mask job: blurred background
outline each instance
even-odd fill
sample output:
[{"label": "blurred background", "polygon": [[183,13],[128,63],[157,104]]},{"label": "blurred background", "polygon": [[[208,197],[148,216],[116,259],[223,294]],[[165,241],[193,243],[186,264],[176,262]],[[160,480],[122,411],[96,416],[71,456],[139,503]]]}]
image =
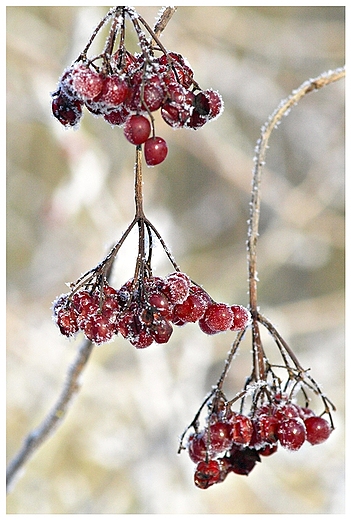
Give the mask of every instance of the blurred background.
[{"label": "blurred background", "polygon": [[[8,514],[213,514],[344,513],[344,81],[340,81],[302,99],[271,137],[262,185],[262,209],[258,250],[259,298],[261,312],[271,319],[298,357],[336,406],[335,431],[327,442],[319,446],[304,445],[298,453],[281,450],[259,463],[248,477],[230,474],[224,483],[203,491],[193,485],[193,464],[185,453],[177,455],[179,438],[223,369],[225,357],[235,336],[229,333],[205,337],[196,324],[175,329],[170,342],[138,351],[122,338],[95,349],[82,378],[82,387],[61,426],[28,463],[8,498]],[[64,68],[80,54],[94,27],[110,7],[7,7],[7,449],[9,461],[18,450],[25,435],[43,420],[58,396],[82,338],[70,342],[60,335],[51,318],[51,304],[80,274],[95,266],[122,234],[134,215],[133,180],[134,150],[119,130],[85,112],[79,130],[66,130],[51,116],[50,97]],[[171,129],[159,118],[156,122],[157,133],[167,140],[170,152],[164,164],[144,170],[145,212],[170,247],[180,267],[219,301],[247,305],[246,235],[254,152],[260,129],[281,100],[308,79],[344,64],[344,7],[222,7],[179,7],[161,38],[165,47],[186,56],[201,87],[219,90],[226,106],[221,117],[197,131]],[[249,335],[233,364],[225,389],[229,398],[240,390],[251,368]],[[137,235],[132,233],[117,260],[113,283],[117,288],[132,276]],[[173,270],[160,246],[155,248],[154,274],[164,276]],[[135,7],[151,26],[159,7]],[[268,337],[264,336],[268,356],[273,348]],[[99,42],[102,50],[105,34]]]}]

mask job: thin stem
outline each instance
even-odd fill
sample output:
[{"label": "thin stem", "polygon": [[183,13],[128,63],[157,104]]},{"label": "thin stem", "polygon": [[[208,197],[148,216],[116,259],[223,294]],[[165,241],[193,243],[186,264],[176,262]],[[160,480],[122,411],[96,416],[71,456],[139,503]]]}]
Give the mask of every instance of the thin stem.
[{"label": "thin stem", "polygon": [[135,217],[138,219],[145,218],[143,207],[143,191],[142,168],[142,150],[141,145],[136,146],[135,172],[135,205],[136,213]]}]

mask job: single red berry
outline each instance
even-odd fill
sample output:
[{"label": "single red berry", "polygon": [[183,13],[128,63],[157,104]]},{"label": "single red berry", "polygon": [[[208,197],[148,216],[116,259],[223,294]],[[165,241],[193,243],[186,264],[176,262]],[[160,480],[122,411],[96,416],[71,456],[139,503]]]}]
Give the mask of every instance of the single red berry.
[{"label": "single red berry", "polygon": [[277,438],[282,446],[287,449],[292,451],[296,451],[301,448],[306,439],[306,430],[305,426],[303,422],[300,418],[289,418],[280,422],[277,428]]},{"label": "single red berry", "polygon": [[152,344],[154,340],[152,336],[150,334],[148,330],[141,330],[140,333],[135,336],[130,336],[132,337],[128,338],[131,344],[136,348],[141,349],[146,348]]},{"label": "single red berry", "polygon": [[170,319],[172,315],[173,307],[167,297],[163,292],[158,291],[153,293],[148,297],[148,302],[152,308],[156,310],[162,316],[167,319]]},{"label": "single red berry", "polygon": [[72,70],[72,84],[74,89],[81,98],[88,100],[92,100],[100,94],[102,90],[104,81],[102,76],[98,73],[92,70],[85,66],[78,66]]},{"label": "single red berry", "polygon": [[178,304],[182,303],[186,299],[188,295],[191,282],[190,278],[184,273],[180,272],[170,273],[165,279],[165,282],[163,290],[172,304]]},{"label": "single red berry", "polygon": [[215,332],[220,332],[228,330],[232,324],[234,315],[231,309],[227,304],[223,303],[216,303],[214,302],[208,306],[203,318],[204,321],[209,328]]},{"label": "single red berry", "polygon": [[125,123],[124,130],[124,135],[128,141],[135,145],[139,145],[147,141],[151,131],[151,126],[149,120],[145,117],[141,115],[132,115],[128,117]]},{"label": "single red berry", "polygon": [[123,79],[122,79],[117,75],[115,75],[104,77],[103,83],[103,87],[99,99],[100,102],[105,104],[107,108],[117,107],[123,103],[127,97],[129,89],[127,82]]},{"label": "single red berry", "polygon": [[154,137],[147,139],[144,145],[144,153],[146,164],[149,166],[154,166],[164,161],[168,153],[168,149],[166,141],[160,137]]},{"label": "single red berry", "polygon": [[274,411],[274,415],[278,421],[282,421],[289,418],[296,418],[300,416],[299,411],[299,407],[296,405],[292,403],[286,403],[282,402],[284,403],[278,405]]},{"label": "single red berry", "polygon": [[230,330],[234,331],[238,331],[243,330],[247,327],[251,320],[251,317],[249,311],[244,307],[240,305],[232,305],[231,309],[234,315],[233,321]]},{"label": "single red berry", "polygon": [[203,94],[206,98],[208,103],[208,107],[209,111],[208,114],[211,120],[215,119],[216,118],[222,113],[223,109],[223,101],[220,95],[217,91],[213,91],[212,89],[208,89],[208,90],[203,91]]},{"label": "single red berry", "polygon": [[196,486],[202,489],[206,489],[212,485],[219,482],[221,479],[221,472],[219,462],[216,460],[209,460],[208,462],[204,461],[200,461],[197,465],[194,476],[194,482]]},{"label": "single red berry", "polygon": [[82,114],[82,105],[80,101],[69,98],[65,94],[60,94],[54,97],[52,101],[52,112],[55,118],[63,125],[67,127],[72,127],[76,126],[79,122],[81,118]]},{"label": "single red berry", "polygon": [[217,333],[217,331],[216,331],[211,328],[210,328],[205,319],[205,316],[203,316],[203,317],[199,319],[198,323],[201,330],[203,332],[208,335],[213,335]]},{"label": "single red berry", "polygon": [[231,437],[233,441],[237,444],[244,445],[248,445],[251,439],[253,431],[253,426],[252,422],[250,418],[242,414],[234,413],[230,415],[229,421],[231,428]]},{"label": "single red berry", "polygon": [[172,325],[167,320],[163,319],[158,319],[151,329],[150,334],[156,343],[163,344],[168,342],[170,338],[173,331]]},{"label": "single red berry", "polygon": [[227,422],[221,421],[217,421],[209,425],[207,434],[209,437],[209,447],[211,455],[218,454],[230,448],[232,444],[232,440],[231,435],[230,426]]},{"label": "single red berry", "polygon": [[206,309],[202,300],[197,295],[190,294],[186,300],[181,304],[175,306],[173,314],[173,318],[177,321],[179,320],[183,322],[190,322],[194,323],[200,319],[203,315]]},{"label": "single red berry", "polygon": [[307,441],[313,445],[319,444],[323,442],[328,439],[330,435],[332,430],[330,425],[328,421],[321,417],[317,416],[312,416],[305,419],[304,422],[306,430]]},{"label": "single red berry", "polygon": [[72,305],[68,305],[68,295],[63,295],[57,298],[53,304],[53,315],[54,319],[60,330],[61,334],[62,334],[68,337],[73,336],[79,329],[77,322],[77,314],[76,310]]},{"label": "single red berry", "polygon": [[278,447],[278,443],[267,443],[266,445],[258,450],[259,455],[264,456],[269,456],[273,454],[277,451]]},{"label": "single red berry", "polygon": [[204,431],[200,431],[202,432],[194,433],[190,434],[187,445],[187,448],[190,459],[195,463],[206,460],[207,449],[206,447],[207,437]]},{"label": "single red berry", "polygon": [[261,413],[255,418],[255,422],[257,426],[257,433],[261,441],[268,442],[273,442],[277,441],[276,434],[279,422],[275,416]]},{"label": "single red berry", "polygon": [[130,113],[123,105],[118,108],[120,109],[110,111],[104,114],[103,116],[106,121],[112,125],[117,126],[123,126],[126,121],[130,115]]}]

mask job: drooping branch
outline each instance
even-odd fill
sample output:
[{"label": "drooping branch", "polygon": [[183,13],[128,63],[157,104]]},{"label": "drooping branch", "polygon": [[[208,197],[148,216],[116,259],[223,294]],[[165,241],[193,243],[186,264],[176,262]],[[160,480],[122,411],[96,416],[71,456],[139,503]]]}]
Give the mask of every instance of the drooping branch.
[{"label": "drooping branch", "polygon": [[256,147],[256,151],[254,159],[255,163],[253,172],[252,189],[252,193],[250,205],[250,211],[247,246],[248,252],[248,265],[249,287],[250,309],[254,320],[256,319],[257,313],[257,242],[259,234],[260,200],[260,190],[262,171],[265,161],[266,153],[270,136],[273,130],[281,120],[306,94],[320,89],[332,83],[337,81],[345,76],[345,68],[343,67],[325,73],[313,79],[306,81],[287,98],[281,102],[262,128],[261,134]]}]

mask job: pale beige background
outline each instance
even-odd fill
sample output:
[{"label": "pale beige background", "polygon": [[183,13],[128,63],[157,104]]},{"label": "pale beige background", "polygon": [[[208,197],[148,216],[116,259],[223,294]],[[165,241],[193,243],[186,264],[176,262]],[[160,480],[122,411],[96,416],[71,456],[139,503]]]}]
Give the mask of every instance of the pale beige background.
[{"label": "pale beige background", "polygon": [[[206,338],[195,325],[176,329],[169,344],[138,351],[121,338],[94,351],[82,381],[82,388],[59,431],[36,453],[8,498],[8,513],[17,514],[164,514],[343,513],[344,452],[344,82],[340,82],[306,98],[283,121],[271,140],[264,177],[259,262],[259,296],[261,309],[273,322],[337,407],[336,430],[328,442],[318,447],[305,446],[293,455],[282,450],[256,467],[248,478],[231,474],[226,481],[203,492],[192,484],[193,465],[185,454],[177,456],[178,438],[219,375],[232,339],[230,333]],[[102,259],[108,247],[119,238],[133,216],[133,149],[125,140],[121,131],[86,113],[78,131],[64,130],[50,114],[50,95],[62,70],[77,56],[107,7],[8,7],[7,12],[7,242],[7,440],[9,460],[18,449],[25,434],[43,419],[58,395],[78,345],[61,337],[51,320],[50,303],[71,282]],[[340,7],[180,7],[161,39],[167,48],[186,55],[202,88],[219,89],[225,101],[225,112],[218,120],[197,131],[174,131],[158,119],[157,130],[169,142],[169,156],[161,166],[145,171],[145,211],[162,234],[183,270],[220,301],[247,304],[245,240],[253,154],[261,126],[281,100],[307,79],[344,64],[344,9]],[[250,344],[246,344],[235,362],[228,383],[228,395],[239,391],[249,370]],[[115,280],[116,287],[132,275],[133,238],[118,259]],[[155,274],[166,275],[171,268],[157,246]],[[140,12],[152,25],[158,9],[154,7],[140,7]]]}]

